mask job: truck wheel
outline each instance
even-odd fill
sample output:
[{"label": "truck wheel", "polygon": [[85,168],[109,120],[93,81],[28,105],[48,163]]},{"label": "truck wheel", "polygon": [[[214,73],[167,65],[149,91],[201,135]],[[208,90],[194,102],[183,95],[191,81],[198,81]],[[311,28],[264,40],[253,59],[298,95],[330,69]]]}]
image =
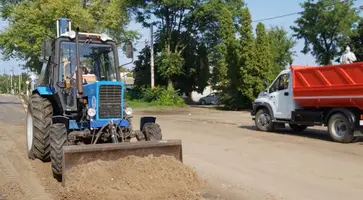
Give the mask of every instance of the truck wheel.
[{"label": "truck wheel", "polygon": [[143,127],[143,132],[145,136],[147,141],[149,141],[162,140],[162,136],[160,126],[158,124],[154,123],[145,123],[145,125]]},{"label": "truck wheel", "polygon": [[305,130],[308,126],[304,125],[293,124],[289,124],[290,128],[295,132],[301,132]]},{"label": "truck wheel", "polygon": [[67,146],[68,145],[67,136],[67,130],[65,124],[61,123],[57,123],[52,125],[49,132],[50,132],[50,136],[51,156],[51,164],[52,168],[53,176],[56,179],[60,182],[62,181],[62,171],[63,151],[63,146]]},{"label": "truck wheel", "polygon": [[344,143],[349,143],[353,141],[354,139],[353,133],[353,129],[350,127],[350,123],[348,119],[345,115],[341,113],[338,113],[333,115],[329,118],[328,127],[329,133],[332,139],[337,142]]},{"label": "truck wheel", "polygon": [[28,157],[31,159],[39,158],[38,159],[44,162],[49,162],[50,158],[50,146],[49,135],[48,131],[52,123],[52,119],[53,111],[52,104],[46,98],[42,98],[39,94],[33,94],[30,98],[28,107],[27,118],[26,140],[27,142]]},{"label": "truck wheel", "polygon": [[274,131],[275,127],[275,125],[272,121],[272,119],[271,115],[267,109],[264,108],[257,111],[255,119],[255,124],[258,130],[263,131],[270,132]]}]

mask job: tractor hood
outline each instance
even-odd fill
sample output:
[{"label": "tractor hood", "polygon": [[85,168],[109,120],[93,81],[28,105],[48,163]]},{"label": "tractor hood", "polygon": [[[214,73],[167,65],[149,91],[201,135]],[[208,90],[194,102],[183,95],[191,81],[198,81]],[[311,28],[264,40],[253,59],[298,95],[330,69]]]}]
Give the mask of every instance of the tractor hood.
[{"label": "tractor hood", "polygon": [[91,125],[93,120],[93,122],[107,120],[105,121],[114,120],[119,120],[123,119],[124,115],[124,82],[102,81],[99,81],[84,85],[83,84],[84,90],[83,96],[87,98],[88,102],[88,107],[95,109],[96,114],[91,120]]}]

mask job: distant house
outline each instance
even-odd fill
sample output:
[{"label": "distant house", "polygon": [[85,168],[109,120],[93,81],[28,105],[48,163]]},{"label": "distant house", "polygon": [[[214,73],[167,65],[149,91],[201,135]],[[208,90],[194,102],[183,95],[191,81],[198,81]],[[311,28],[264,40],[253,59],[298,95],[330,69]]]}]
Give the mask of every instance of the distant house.
[{"label": "distant house", "polygon": [[[202,93],[198,93],[197,91],[193,91],[191,94],[191,99],[195,102],[199,102],[200,98],[204,97],[214,92],[217,92],[217,90],[214,90],[212,89],[211,80],[209,80],[209,85],[204,89]],[[210,66],[209,69],[209,70],[212,75],[213,71],[213,66]]]},{"label": "distant house", "polygon": [[213,90],[212,87],[213,86],[207,86],[202,93],[198,93],[197,91],[193,91],[191,94],[191,99],[195,102],[199,102],[200,98],[204,97],[214,92],[217,92],[217,90]]}]

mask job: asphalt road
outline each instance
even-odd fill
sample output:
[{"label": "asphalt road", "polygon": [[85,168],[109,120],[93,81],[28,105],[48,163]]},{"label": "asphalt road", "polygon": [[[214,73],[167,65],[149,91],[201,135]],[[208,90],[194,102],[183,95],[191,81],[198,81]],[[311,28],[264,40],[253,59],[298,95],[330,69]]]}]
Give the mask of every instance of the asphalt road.
[{"label": "asphalt road", "polygon": [[41,184],[41,181],[38,177],[36,172],[35,172],[31,163],[27,158],[25,140],[25,111],[21,101],[18,97],[1,95],[0,98],[0,194],[3,199],[10,200],[22,199],[37,200],[46,200],[50,198]]}]

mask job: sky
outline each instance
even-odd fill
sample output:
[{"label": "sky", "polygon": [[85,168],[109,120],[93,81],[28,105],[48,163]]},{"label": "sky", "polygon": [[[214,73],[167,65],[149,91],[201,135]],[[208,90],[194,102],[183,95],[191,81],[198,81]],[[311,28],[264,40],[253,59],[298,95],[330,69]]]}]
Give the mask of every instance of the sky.
[{"label": "sky", "polygon": [[[252,21],[293,13],[302,11],[300,4],[305,1],[301,0],[245,0],[246,3],[251,13],[252,17]],[[293,50],[296,52],[293,64],[300,65],[316,65],[315,60],[313,56],[309,54],[305,55],[300,52],[303,48],[304,40],[297,40],[297,43]],[[138,51],[134,53],[134,57],[136,60],[139,51],[145,46],[145,41],[150,41],[150,29],[143,28],[141,25],[134,22],[131,22],[127,29],[137,30],[142,36],[138,42],[133,45]],[[292,15],[290,16],[284,17],[271,20],[262,21],[267,27],[272,26],[279,26],[284,27],[291,35],[292,33],[290,26],[294,25],[294,21],[300,16],[298,15]],[[11,60],[9,61],[0,61],[0,73],[2,74],[5,67],[6,73],[10,73],[11,68],[14,67],[14,73],[18,74],[22,71],[19,66],[19,64],[24,64],[15,60]],[[120,65],[125,63],[129,63],[131,59],[126,58],[120,50],[119,55],[119,59]],[[358,7],[363,4],[363,0],[356,0],[356,6]],[[4,22],[0,22],[0,30],[2,31],[5,25]],[[132,69],[133,65],[129,64],[130,65],[126,65],[127,68]],[[254,29],[256,28],[257,22],[253,22]],[[56,31],[56,28],[53,30]]]}]

